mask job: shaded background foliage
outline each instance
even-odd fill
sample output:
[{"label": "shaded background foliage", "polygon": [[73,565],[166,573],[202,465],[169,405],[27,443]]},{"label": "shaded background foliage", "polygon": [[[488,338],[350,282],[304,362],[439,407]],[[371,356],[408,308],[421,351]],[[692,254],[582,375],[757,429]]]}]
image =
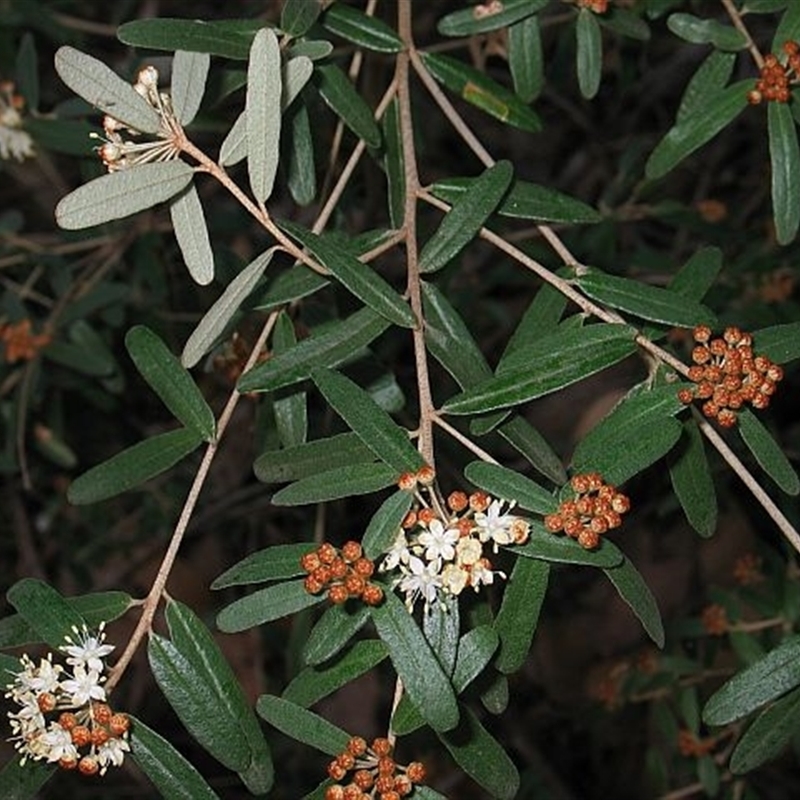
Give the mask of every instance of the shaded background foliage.
[{"label": "shaded background foliage", "polygon": [[[138,492],[93,506],[70,507],[64,498],[67,483],[83,470],[172,422],[133,368],[122,341],[132,324],[148,324],[177,352],[218,289],[197,287],[187,277],[163,207],[86,236],[57,231],[51,214],[59,197],[101,171],[81,116],[88,111],[58,80],[52,66],[55,49],[66,42],[93,54],[124,76],[146,63],[165,64],[165,55],[129,49],[115,40],[116,25],[138,17],[186,15],[185,5],[150,0],[113,3],[6,0],[0,4],[0,78],[13,79],[24,92],[26,77],[18,54],[26,42],[34,42],[40,83],[37,123],[56,108],[74,124],[68,128],[39,127],[35,161],[0,163],[0,313],[14,317],[21,311],[56,326],[56,336],[91,355],[83,362],[0,367],[0,405],[4,512],[0,517],[0,588],[26,575],[48,579],[65,595],[123,587],[134,595],[145,592],[192,476],[192,460]],[[543,28],[547,83],[535,105],[545,132],[533,135],[501,126],[467,104],[458,108],[495,158],[512,160],[518,176],[573,195],[601,210],[603,222],[562,232],[577,258],[610,272],[660,285],[701,245],[718,245],[726,255],[724,268],[707,299],[724,323],[750,328],[798,320],[797,244],[778,248],[773,234],[763,108],[749,109],[721,135],[660,181],[644,180],[644,161],[672,122],[683,89],[708,49],[687,45],[666,32],[665,17],[655,18],[648,43],[605,34],[603,83],[593,102],[580,99],[574,69],[574,34],[556,6]],[[675,748],[660,738],[653,704],[643,702],[609,710],[597,702],[597,684],[623,659],[639,654],[646,640],[637,622],[595,572],[569,568],[551,583],[531,657],[511,682],[512,707],[484,724],[507,745],[524,775],[520,797],[586,798],[647,796],[646,753],[651,747]],[[702,542],[689,530],[674,500],[665,501],[668,476],[653,467],[625,487],[637,504],[618,541],[647,578],[666,620],[670,647],[691,652],[716,645],[686,634],[715,586],[731,586],[733,562],[746,551],[779,552],[784,548],[762,513],[725,476],[718,484],[722,508],[716,537]],[[207,586],[224,568],[261,546],[311,538],[317,521],[304,509],[271,507],[270,492],[252,476],[252,461],[274,434],[262,407],[252,400],[240,406],[214,467],[168,591],[210,620],[224,598],[211,596]],[[449,296],[494,364],[539,281],[479,242],[443,277]],[[531,419],[566,460],[583,433],[617,400],[641,367],[632,361],[531,405]],[[219,639],[249,697],[280,689],[298,667],[298,651],[311,616],[301,612],[292,621]],[[192,742],[154,690],[142,660],[118,691],[127,707],[187,753],[222,797],[245,796]],[[269,244],[262,230],[243,222],[239,206],[211,181],[201,187],[222,282]],[[415,109],[423,182],[476,171],[474,160],[421,91]],[[415,13],[417,42],[449,49],[507,82],[502,38],[492,35],[441,44],[435,22],[459,2],[436,0]],[[337,223],[352,234],[386,225],[384,177],[374,163],[365,159],[348,188]],[[325,702],[326,715],[339,724],[376,735],[391,702],[372,673]],[[297,798],[324,772],[324,759],[273,733],[269,734],[282,775],[274,797]],[[377,343],[373,378],[394,371],[386,396],[413,406],[413,354],[396,338]],[[236,112],[223,86],[211,84],[193,129],[198,142],[214,151]],[[433,738],[421,733],[414,748],[427,758],[435,787],[455,798],[481,797],[480,791],[461,777]],[[796,462],[800,440],[796,374],[790,373],[768,416],[788,455]],[[750,779],[762,798],[797,797],[800,775],[793,754],[755,772]],[[325,513],[326,530],[341,541],[361,532],[379,499],[330,503]],[[202,389],[217,412],[235,381],[237,344],[205,362]],[[81,785],[81,796],[144,796],[144,784],[109,774],[102,783]],[[310,298],[296,321],[299,330],[331,317],[331,306],[349,302],[331,290]],[[391,63],[368,53],[360,87],[372,105]],[[321,106],[316,127],[318,178],[323,178],[334,117]],[[523,220],[506,227],[530,254],[550,264],[553,257]],[[439,472],[443,485],[457,488],[465,456],[444,444]],[[240,2],[234,14],[277,20],[280,2]],[[270,201],[281,216],[308,223],[311,213],[279,194]],[[234,13],[211,2],[192,3],[191,17],[212,20]],[[717,14],[718,3],[664,1],[651,6]],[[333,432],[337,423],[315,399],[310,417],[318,432]],[[48,798],[73,791],[74,776],[60,774],[41,795]],[[775,19],[768,15],[752,18],[755,39],[771,40]],[[438,400],[453,392],[450,377],[435,370]],[[255,336],[259,315],[243,319],[239,331],[244,341]],[[104,286],[101,301],[80,304],[98,284]],[[419,219],[423,234],[436,228],[438,215]],[[742,58],[734,80],[755,76]],[[787,515],[797,521],[796,501],[783,501]],[[378,13],[394,18],[391,2],[379,4]],[[48,370],[46,383],[34,379],[39,368]],[[124,622],[110,633],[123,642]]]}]

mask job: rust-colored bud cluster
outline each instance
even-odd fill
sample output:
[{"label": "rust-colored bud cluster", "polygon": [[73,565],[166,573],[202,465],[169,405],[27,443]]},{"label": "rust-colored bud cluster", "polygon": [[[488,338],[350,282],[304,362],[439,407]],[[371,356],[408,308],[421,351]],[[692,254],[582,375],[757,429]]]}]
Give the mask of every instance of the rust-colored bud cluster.
[{"label": "rust-colored bud cluster", "polygon": [[[108,746],[112,739],[125,739],[131,723],[127,715],[113,711],[107,703],[93,703],[89,715],[70,712],[61,712],[56,724],[69,733],[71,741],[78,752],[78,758],[64,756],[57,762],[62,769],[76,769],[84,775],[91,776],[103,771],[101,761],[97,756],[97,750]],[[43,712],[54,710],[43,706],[43,698],[48,698],[46,694],[37,698],[40,708]],[[81,755],[79,751],[87,747],[91,749],[89,753]]]},{"label": "rust-colored bud cluster", "polygon": [[726,328],[721,338],[711,338],[711,330],[706,326],[697,326],[692,333],[697,344],[692,351],[693,366],[689,369],[688,378],[698,385],[691,389],[685,388],[678,392],[678,399],[688,405],[696,399],[704,401],[701,408],[704,415],[717,421],[724,428],[734,427],[737,420],[736,412],[747,402],[757,409],[763,409],[767,407],[779,381],[783,378],[783,369],[765,356],[753,354],[751,335],[735,327]]},{"label": "rust-colored bud cluster", "polygon": [[701,622],[704,629],[708,634],[716,636],[722,636],[729,630],[730,625],[725,608],[721,604],[713,603],[704,608],[701,615]]},{"label": "rust-colored bud cluster", "polygon": [[562,502],[557,513],[544,516],[544,526],[553,533],[562,532],[576,540],[583,548],[592,549],[599,545],[601,535],[621,525],[621,515],[630,510],[630,501],[627,496],[617,491],[615,487],[605,483],[599,472],[574,475],[571,480],[571,486],[575,493],[574,498]]},{"label": "rust-colored bud cluster", "polygon": [[398,800],[412,793],[414,785],[424,782],[426,769],[421,762],[412,762],[406,766],[398,765],[392,757],[393,747],[387,738],[375,738],[370,746],[362,737],[352,737],[344,750],[328,766],[329,777],[337,783],[326,789],[325,800]]},{"label": "rust-colored bud cluster", "polygon": [[597,14],[604,14],[608,9],[609,0],[577,0],[578,7],[583,8],[587,8]]},{"label": "rust-colored bud cluster", "polygon": [[765,57],[760,76],[755,88],[748,93],[748,103],[755,105],[763,101],[787,103],[790,99],[791,95],[790,85],[800,81],[800,44],[792,40],[784,42],[783,49],[784,60],[779,59],[775,54],[769,54]]},{"label": "rust-colored bud cluster", "polygon": [[4,359],[9,365],[19,361],[29,361],[36,357],[42,348],[48,345],[52,337],[47,333],[33,334],[31,320],[26,318],[14,323],[0,324],[0,342],[4,347]]},{"label": "rust-colored bud cluster", "polygon": [[305,554],[300,561],[302,569],[308,574],[304,582],[305,589],[311,594],[318,594],[327,589],[328,599],[333,603],[339,605],[351,598],[359,598],[368,605],[375,606],[383,600],[383,589],[369,580],[375,569],[373,561],[365,557],[360,543],[353,541],[347,541],[340,550],[329,543],[323,543],[314,551]]}]

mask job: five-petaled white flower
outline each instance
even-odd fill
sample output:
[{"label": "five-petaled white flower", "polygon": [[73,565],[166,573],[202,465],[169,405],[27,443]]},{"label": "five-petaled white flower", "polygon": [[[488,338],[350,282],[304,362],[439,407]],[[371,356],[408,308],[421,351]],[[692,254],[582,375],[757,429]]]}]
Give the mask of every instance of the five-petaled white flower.
[{"label": "five-petaled white flower", "polygon": [[114,646],[103,644],[105,637],[102,625],[96,636],[91,634],[85,626],[80,630],[73,626],[73,633],[78,637],[77,642],[69,636],[65,637],[68,643],[59,648],[68,655],[66,662],[74,666],[82,666],[98,673],[102,672],[104,668],[103,658],[114,650]]},{"label": "five-petaled white flower", "polygon": [[409,560],[409,570],[402,579],[400,583],[400,588],[406,595],[406,606],[412,610],[417,598],[421,596],[424,600],[424,605],[426,612],[437,598],[437,590],[443,585],[436,563],[425,564],[422,560],[415,556],[411,556]]},{"label": "five-petaled white flower", "polygon": [[388,571],[396,568],[401,564],[408,564],[411,555],[405,534],[402,529],[398,533],[391,548],[386,554],[380,567],[380,571]]},{"label": "five-petaled white flower", "polygon": [[446,528],[440,519],[433,519],[428,526],[418,537],[418,541],[425,549],[425,557],[429,562],[452,561],[456,553],[455,546],[459,539],[459,531],[454,528]]},{"label": "five-petaled white flower", "polygon": [[[499,545],[506,545],[514,542],[514,526],[518,518],[512,514],[503,513],[504,500],[496,499],[491,502],[486,512],[479,512],[475,514],[475,522],[481,543],[492,539],[494,543],[494,550],[497,551]],[[513,501],[509,506],[509,510],[514,507]]]},{"label": "five-petaled white flower", "polygon": [[83,706],[91,700],[105,701],[106,697],[104,688],[100,685],[100,673],[96,670],[86,670],[83,665],[77,665],[74,670],[73,677],[62,682],[61,687],[66,694],[70,695],[71,703],[75,706]]}]

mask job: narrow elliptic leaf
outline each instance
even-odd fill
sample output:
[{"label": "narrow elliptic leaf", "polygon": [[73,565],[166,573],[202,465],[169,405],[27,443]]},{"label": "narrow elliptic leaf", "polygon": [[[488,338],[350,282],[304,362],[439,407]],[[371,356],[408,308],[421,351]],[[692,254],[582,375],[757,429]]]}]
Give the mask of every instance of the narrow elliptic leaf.
[{"label": "narrow elliptic leaf", "polygon": [[566,482],[567,476],[563,465],[559,457],[537,429],[523,417],[519,415],[512,415],[510,419],[499,426],[497,430],[499,434],[521,454],[525,457],[535,469],[554,483],[560,485]]},{"label": "narrow elliptic leaf", "polygon": [[334,367],[350,359],[389,327],[390,322],[367,306],[343,320],[326,328],[325,332],[303,340],[284,354],[268,360],[250,370],[240,378],[237,387],[241,392],[268,391],[287,386],[309,377],[312,370],[320,366]]},{"label": "narrow elliptic leaf", "polygon": [[376,52],[387,53],[399,53],[403,47],[402,42],[393,29],[381,20],[366,14],[356,8],[340,3],[336,3],[329,6],[322,20],[322,24],[326,29],[359,46]]},{"label": "narrow elliptic leaf", "polygon": [[[179,602],[171,601],[166,606],[166,619],[174,649],[186,660],[192,672],[183,675],[184,680],[193,684],[191,694],[182,698],[183,706],[177,713],[193,736],[201,743],[207,728],[214,727],[214,736],[209,738],[211,744],[203,746],[222,763],[236,761],[245,765],[234,767],[251,790],[268,791],[273,781],[273,769],[271,756],[259,724],[235,675],[210,632],[192,610]],[[214,716],[212,727],[203,722],[206,715]],[[236,751],[243,736],[246,747],[240,752]],[[201,705],[191,708],[186,702],[199,701]],[[201,728],[200,737],[194,729],[194,725]],[[256,786],[250,783],[257,775]],[[214,698],[209,705],[208,697]]]},{"label": "narrow elliptic leaf", "polygon": [[496,497],[516,501],[517,507],[541,514],[554,513],[558,507],[558,500],[553,494],[520,473],[501,465],[480,461],[475,461],[468,464],[464,470],[464,477],[478,487]]},{"label": "narrow elliptic leaf", "polygon": [[333,663],[322,668],[310,666],[298,673],[282,693],[282,698],[307,708],[367,672],[385,659],[388,653],[385,645],[381,641],[372,639],[357,642],[343,655]]},{"label": "narrow elliptic leaf", "polygon": [[[472,6],[452,12],[440,19],[437,25],[437,31],[444,36],[469,36],[479,33],[483,33],[509,26],[538,12],[548,4],[549,0],[507,0],[503,3],[498,3],[496,10],[492,3],[485,6]],[[483,13],[477,13],[479,9],[489,9]]]},{"label": "narrow elliptic leaf", "polygon": [[372,618],[379,635],[388,648],[391,660],[411,700],[434,730],[445,731],[454,728],[459,718],[459,711],[455,695],[448,679],[421,631],[403,603],[392,592],[387,592],[383,603],[372,610]]},{"label": "narrow elliptic leaf", "polygon": [[177,800],[218,800],[218,795],[211,789],[195,767],[176,750],[171,743],[149,728],[138,719],[131,717],[131,757],[160,792],[162,796]]},{"label": "narrow elliptic leaf", "polygon": [[41,580],[30,578],[26,578],[16,582],[6,593],[7,600],[17,611],[23,620],[33,629],[40,639],[53,648],[57,648],[65,644],[65,636],[72,635],[73,628],[81,628],[86,623],[82,615],[56,590]]},{"label": "narrow elliptic leaf", "polygon": [[265,483],[282,483],[297,480],[331,470],[343,464],[373,462],[375,457],[373,451],[365,445],[355,433],[345,433],[322,439],[316,440],[285,449],[265,452],[255,460],[254,469],[257,478]]},{"label": "narrow elliptic leaf", "polygon": [[402,490],[398,490],[384,501],[372,517],[362,538],[362,545],[366,557],[374,560],[389,550],[401,528],[401,523],[410,509],[413,497],[412,493]]},{"label": "narrow elliptic leaf", "polygon": [[288,145],[287,186],[295,202],[301,206],[306,206],[314,201],[317,191],[314,145],[309,114],[305,104],[299,103],[290,110],[285,120],[285,125],[288,131]]},{"label": "narrow elliptic leaf", "polygon": [[248,172],[251,189],[256,200],[261,204],[271,196],[278,165],[281,122],[281,99],[282,87],[280,47],[275,32],[268,28],[263,28],[256,34],[250,51],[245,109],[247,138]]},{"label": "narrow elliptic leaf", "polygon": [[425,244],[419,256],[419,266],[421,273],[438,271],[452,260],[478,233],[488,218],[495,210],[508,188],[514,171],[509,161],[499,161],[474,181],[446,215],[437,230]]},{"label": "narrow elliptic leaf", "polygon": [[238,163],[247,157],[247,116],[246,111],[242,111],[235,120],[228,133],[220,145],[219,162],[222,166],[229,167]]},{"label": "narrow elliptic leaf", "polygon": [[135,91],[132,85],[121,78],[102,62],[87,54],[68,46],[61,46],[55,54],[55,68],[61,78],[68,87],[92,105],[134,129],[146,133],[155,134],[159,131],[160,121],[158,113],[146,100]]},{"label": "narrow elliptic leaf", "polygon": [[[306,391],[296,391],[274,399],[273,408],[278,435],[282,448],[288,448],[303,444],[307,437],[308,421],[306,397]],[[278,316],[272,337],[273,353],[277,355],[295,345],[297,341],[293,322],[284,310]]]},{"label": "narrow elliptic leaf", "polygon": [[605,28],[621,36],[632,38],[641,41],[648,41],[651,36],[650,28],[643,18],[633,11],[617,6],[609,6],[608,11],[598,16],[598,22]]},{"label": "narrow elliptic leaf", "polygon": [[329,280],[302,264],[298,264],[279,274],[271,281],[264,296],[253,305],[256,310],[271,311],[290,302],[312,295],[329,284]]},{"label": "narrow elliptic leaf", "polygon": [[739,429],[743,440],[762,469],[773,479],[780,489],[790,495],[797,495],[800,491],[800,480],[791,463],[769,431],[749,409],[742,409],[738,414]]},{"label": "narrow elliptic leaf", "polygon": [[800,7],[795,3],[789,3],[785,11],[782,15],[775,31],[772,43],[771,51],[775,53],[781,53],[783,46],[787,40],[796,41],[800,36]]},{"label": "narrow elliptic leaf", "polygon": [[547,590],[550,567],[548,562],[527,558],[518,558],[504,591],[502,603],[495,621],[495,628],[500,641],[500,649],[495,662],[497,669],[506,674],[513,673],[521,667],[527,656],[538,621],[541,608]]},{"label": "narrow elliptic leaf", "polygon": [[736,51],[744,49],[747,45],[747,41],[743,34],[731,25],[724,24],[714,19],[703,19],[687,13],[674,13],[667,18],[667,26],[675,35],[693,44],[712,44],[717,50],[730,51]]},{"label": "narrow elliptic leaf", "polygon": [[768,104],[768,121],[769,143],[772,177],[772,200],[776,237],[779,243],[785,245],[790,243],[795,237],[800,226],[800,204],[796,201],[800,190],[800,146],[798,140],[795,120],[788,104],[771,102]]},{"label": "narrow elliptic leaf", "polygon": [[172,68],[171,91],[172,107],[179,122],[185,126],[191,123],[199,110],[205,90],[206,81],[210,65],[210,56],[206,53],[200,53],[180,50],[175,53]]},{"label": "narrow elliptic leaf", "polygon": [[277,584],[258,590],[235,601],[221,610],[217,617],[217,625],[221,631],[228,633],[239,632],[288,615],[317,604],[324,600],[324,595],[318,596],[312,595],[304,589],[304,580],[294,580]]},{"label": "narrow elliptic leaf", "polygon": [[692,115],[703,112],[709,98],[714,96],[723,89],[731,77],[736,59],[736,55],[732,53],[725,53],[715,49],[707,57],[691,78],[684,91],[677,114],[676,121],[678,125],[685,123]]},{"label": "narrow elliptic leaf", "polygon": [[283,77],[281,103],[281,107],[284,112],[299,95],[301,91],[308,82],[313,72],[313,62],[307,57],[301,55],[290,59],[283,65]]},{"label": "narrow elliptic leaf", "polygon": [[537,114],[510,90],[495,81],[479,70],[461,61],[446,55],[430,53],[421,53],[424,66],[436,80],[466,101],[501,121],[523,130],[537,133],[541,128],[541,123]]},{"label": "narrow elliptic leaf", "polygon": [[177,195],[190,184],[195,170],[180,159],[166,162],[148,163],[101,176],[79,187],[60,200],[55,211],[56,220],[61,229],[76,230],[90,227],[125,217],[152,207]]},{"label": "narrow elliptic leaf", "polygon": [[743,717],[760,707],[797,688],[800,683],[800,636],[792,635],[761,659],[737,674],[723,685],[708,701],[703,710],[703,721],[710,725],[724,725]]},{"label": "narrow elliptic leaf", "polygon": [[482,725],[470,708],[462,707],[462,722],[456,730],[444,735],[440,734],[440,739],[456,762],[468,775],[487,791],[491,797],[500,800],[512,800],[516,797],[520,783],[518,771],[503,747]]},{"label": "narrow elliptic leaf", "polygon": [[16,754],[5,765],[0,772],[0,786],[2,787],[4,800],[35,800],[40,796],[39,791],[56,772],[56,764],[28,761],[23,766]]},{"label": "narrow elliptic leaf", "polygon": [[671,451],[668,461],[672,486],[690,524],[704,538],[710,537],[716,531],[718,507],[714,484],[705,450],[703,437],[696,423],[692,420],[688,420],[683,424],[684,431],[678,446]]},{"label": "narrow elliptic leaf", "polygon": [[214,258],[202,205],[197,190],[192,183],[170,203],[170,213],[175,235],[189,273],[193,280],[200,285],[208,285],[214,278]]},{"label": "narrow elliptic leaf", "polygon": [[312,80],[320,95],[325,102],[342,120],[357,137],[364,140],[367,146],[378,148],[381,143],[381,133],[374,119],[372,111],[353,85],[346,73],[334,64],[320,64],[315,68]]},{"label": "narrow elliptic leaf", "polygon": [[691,114],[671,128],[651,154],[646,164],[646,176],[651,179],[656,179],[664,176],[693,152],[709,141],[738,116],[747,105],[747,95],[752,86],[752,80],[744,80],[711,94],[705,98],[701,113]]},{"label": "narrow elliptic leaf", "polygon": [[[594,208],[576,199],[557,191],[522,180],[515,179],[497,208],[497,213],[502,216],[550,222],[571,223],[593,223],[599,221],[602,217]],[[434,196],[452,204],[456,203],[469,189],[477,178],[452,177],[439,180],[428,188]]]},{"label": "narrow elliptic leaf", "polygon": [[452,678],[454,670],[459,646],[460,618],[458,602],[446,603],[439,602],[423,614],[423,634],[431,647],[447,677]]},{"label": "narrow elliptic leaf", "polygon": [[602,75],[602,38],[600,26],[594,12],[587,8],[583,8],[579,10],[576,26],[577,51],[576,58],[578,81],[582,96],[591,100],[598,92]]},{"label": "narrow elliptic leaf", "polygon": [[350,604],[330,606],[323,614],[312,629],[304,646],[302,655],[304,663],[309,666],[321,664],[339,653],[365,624],[370,617],[370,608],[362,603],[351,609]]},{"label": "narrow elliptic leaf", "polygon": [[621,564],[624,558],[622,552],[607,539],[602,539],[599,547],[592,550],[588,550],[580,546],[575,540],[563,535],[553,534],[536,521],[532,521],[530,537],[527,543],[508,548],[516,555],[550,562],[574,564],[603,568],[612,568]]},{"label": "narrow elliptic leaf", "polygon": [[502,372],[455,397],[445,403],[442,409],[445,413],[460,414],[481,413],[522,403],[545,395],[576,382],[618,362],[635,351],[635,329],[624,325],[598,324],[583,328],[555,333],[530,348],[522,348],[507,360],[510,364]]},{"label": "narrow elliptic leaf", "polygon": [[722,267],[723,259],[721,250],[716,247],[703,247],[696,251],[681,267],[671,280],[668,286],[669,291],[690,299],[698,301],[706,294],[713,284]]},{"label": "narrow elliptic leaf", "polygon": [[317,235],[297,225],[281,221],[281,227],[311,251],[320,262],[351,292],[368,306],[394,324],[404,327],[411,328],[416,326],[416,318],[407,302],[402,298],[394,288],[369,266],[362,263],[355,254],[341,247],[338,242],[328,237]]},{"label": "narrow elliptic leaf", "polygon": [[181,357],[181,364],[187,368],[194,367],[210,349],[258,283],[271,260],[275,249],[270,248],[251,262],[235,277],[205,314],[186,342]]},{"label": "narrow elliptic leaf", "polygon": [[282,9],[280,21],[280,27],[283,32],[293,37],[301,37],[313,26],[322,10],[322,3],[318,0],[286,0]]},{"label": "narrow elliptic leaf", "polygon": [[800,719],[800,689],[796,689],[761,712],[739,740],[730,758],[730,769],[735,774],[743,774],[778,756],[796,733]]},{"label": "narrow elliptic leaf", "polygon": [[753,332],[754,345],[754,353],[766,356],[776,363],[784,364],[800,357],[800,322],[770,326]]},{"label": "narrow elliptic leaf", "polygon": [[532,14],[509,26],[508,31],[508,60],[515,92],[524,102],[532,102],[541,92],[544,82],[544,67],[542,43],[538,16]]},{"label": "narrow elliptic leaf", "polygon": [[293,578],[305,573],[299,563],[302,556],[314,550],[314,544],[299,543],[271,546],[251,554],[235,564],[215,579],[210,588],[216,590],[236,585],[244,585]]},{"label": "narrow elliptic leaf", "polygon": [[424,460],[409,438],[408,431],[398,425],[372,398],[367,392],[347,377],[333,370],[319,368],[312,371],[312,379],[330,405],[348,425],[375,454],[379,458],[398,473],[414,472],[424,465]]},{"label": "narrow elliptic leaf", "polygon": [[324,718],[292,702],[279,697],[265,694],[259,697],[256,704],[257,713],[271,725],[293,739],[313,747],[322,752],[332,756],[337,755],[345,750],[350,737],[348,733],[329,722]]},{"label": "narrow elliptic leaf", "polygon": [[194,430],[207,441],[214,440],[216,424],[213,412],[206,402],[192,377],[159,337],[146,326],[138,325],[129,330],[125,338],[126,348],[138,371],[159,397],[172,414],[188,428]]},{"label": "narrow elliptic leaf", "polygon": [[659,648],[664,648],[664,631],[660,613],[654,597],[644,579],[629,560],[625,558],[622,563],[617,566],[604,571],[623,601],[628,604],[641,623],[646,633]]},{"label": "narrow elliptic leaf", "polygon": [[417,800],[447,800],[446,796],[441,794],[427,786],[423,785],[415,786],[414,791],[417,796]]},{"label": "narrow elliptic leaf", "polygon": [[606,481],[615,485],[621,484],[650,465],[670,451],[680,437],[683,426],[673,417],[686,407],[678,400],[676,387],[671,385],[649,389],[641,384],[629,394],[580,441],[573,454],[572,465],[577,472],[590,471],[600,472]]},{"label": "narrow elliptic leaf", "polygon": [[307,57],[313,61],[319,61],[330,55],[334,48],[333,44],[326,40],[303,39],[293,42],[288,51],[289,58],[293,58],[301,56]]},{"label": "narrow elliptic leaf", "polygon": [[118,28],[117,35],[121,42],[134,46],[162,50],[174,51],[181,50],[205,53],[238,60],[247,60],[254,32],[263,26],[263,21],[258,19],[229,20],[217,22],[172,18],[158,18],[137,20],[125,23]]},{"label": "narrow elliptic leaf", "polygon": [[108,460],[92,468],[75,479],[68,489],[67,495],[70,502],[76,505],[97,502],[114,496],[137,486],[169,469],[196,449],[203,441],[202,435],[192,429],[182,428],[151,437],[119,453]]},{"label": "narrow elliptic leaf", "polygon": [[328,501],[356,495],[371,494],[395,483],[399,477],[398,473],[392,466],[377,463],[349,464],[296,481],[277,492],[272,499],[273,505],[303,505]]},{"label": "narrow elliptic leaf", "polygon": [[500,360],[500,365],[516,351],[523,347],[531,346],[544,337],[554,332],[562,317],[567,306],[567,298],[550,284],[544,284],[539,288],[519,322],[507,343]]},{"label": "narrow elliptic leaf", "polygon": [[693,327],[701,324],[713,326],[716,320],[715,315],[707,307],[671,290],[642,283],[638,281],[608,274],[592,268],[578,278],[577,283],[587,295],[605,305],[622,310],[641,318],[680,327]]},{"label": "narrow elliptic leaf", "polygon": [[384,157],[383,162],[388,184],[388,191],[387,195],[389,215],[392,226],[401,229],[405,212],[405,166],[400,127],[399,108],[398,103],[395,98],[389,105],[381,120],[384,143]]}]

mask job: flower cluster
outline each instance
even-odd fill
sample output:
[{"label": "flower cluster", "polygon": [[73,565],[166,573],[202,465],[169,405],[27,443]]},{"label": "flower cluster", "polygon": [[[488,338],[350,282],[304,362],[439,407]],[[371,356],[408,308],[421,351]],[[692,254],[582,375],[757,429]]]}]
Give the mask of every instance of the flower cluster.
[{"label": "flower cluster", "polygon": [[31,361],[41,349],[50,343],[51,337],[48,333],[32,334],[30,319],[26,318],[14,323],[8,323],[0,325],[0,340],[4,347],[4,356],[7,363],[12,364],[18,361]]},{"label": "flower cluster", "polygon": [[318,594],[327,589],[328,599],[335,604],[342,604],[350,598],[359,598],[368,605],[375,606],[383,600],[383,589],[369,580],[375,569],[373,561],[364,556],[361,545],[354,541],[347,541],[340,550],[329,543],[323,543],[315,551],[307,553],[302,557],[300,563],[303,570],[308,573],[304,583],[305,589],[311,594]]},{"label": "flower cluster", "polygon": [[721,338],[711,338],[711,330],[706,326],[697,326],[692,333],[697,344],[692,351],[693,366],[688,370],[688,378],[698,385],[692,389],[684,388],[678,392],[678,397],[684,404],[689,404],[695,399],[704,400],[702,411],[705,416],[716,419],[721,426],[727,428],[734,426],[737,419],[736,412],[748,401],[755,409],[764,409],[769,405],[770,399],[783,375],[782,368],[763,355],[753,356],[751,335],[735,327],[726,328]]},{"label": "flower cluster", "polygon": [[[353,737],[349,741],[345,750],[328,765],[328,774],[335,784],[327,788],[324,800],[399,800],[412,792],[414,785],[425,780],[425,768],[421,762],[412,762],[405,767],[398,764],[392,758],[393,746],[387,738],[375,738],[370,747],[362,737]],[[347,779],[350,774],[350,779],[346,786],[341,783]]]},{"label": "flower cluster", "polygon": [[785,57],[782,62],[775,54],[769,54],[765,57],[760,76],[755,88],[748,93],[748,102],[754,105],[766,101],[787,103],[790,99],[790,84],[800,82],[800,44],[791,40],[785,42],[782,49]]},{"label": "flower cluster", "polygon": [[131,128],[121,121],[109,115],[105,116],[103,120],[104,137],[97,134],[91,134],[104,142],[97,149],[98,154],[110,173],[145,163],[167,161],[176,159],[180,151],[177,141],[182,135],[182,129],[173,111],[170,96],[158,90],[158,71],[152,66],[145,66],[139,72],[133,87],[158,113],[160,120],[160,127],[155,140],[134,141],[123,137],[124,131],[136,137],[141,136],[141,132]]},{"label": "flower cluster", "polygon": [[14,681],[7,685],[6,696],[21,708],[8,714],[13,735],[11,741],[22,756],[22,764],[28,759],[57,763],[63,769],[77,769],[84,775],[104,774],[109,766],[120,766],[130,748],[128,741],[129,718],[123,713],[115,713],[107,703],[103,686],[104,658],[115,648],[104,643],[105,636],[102,627],[97,635],[90,634],[88,630],[73,628],[76,638],[65,637],[67,644],[60,648],[71,671],[60,664],[54,664],[51,652],[37,664],[25,654],[20,658],[22,670],[14,675]]},{"label": "flower cluster", "polygon": [[704,608],[701,615],[701,623],[703,628],[708,634],[716,636],[721,636],[728,632],[730,625],[725,608],[721,604],[713,603]]},{"label": "flower cluster", "polygon": [[544,524],[547,529],[554,533],[562,531],[588,550],[598,546],[602,534],[621,525],[621,515],[630,510],[630,499],[625,495],[618,492],[614,486],[605,483],[599,472],[573,475],[570,484],[575,493],[573,498],[563,501],[556,513],[545,516]]},{"label": "flower cluster", "polygon": [[505,577],[501,572],[493,571],[491,562],[484,554],[484,548],[489,542],[496,553],[499,545],[523,544],[528,539],[530,526],[527,520],[509,513],[514,504],[492,498],[483,492],[475,492],[469,495],[461,491],[452,492],[445,502],[434,483],[435,475],[431,467],[423,467],[419,472],[403,474],[398,482],[399,488],[415,492],[415,506],[406,516],[391,548],[384,557],[380,567],[381,572],[397,571],[394,583],[405,594],[407,607],[412,610],[417,600],[422,597],[426,611],[445,595],[458,595],[469,585],[476,591],[483,585],[493,583],[494,575]]},{"label": "flower cluster", "polygon": [[577,0],[578,7],[583,8],[587,8],[597,14],[604,14],[608,9],[609,0]]},{"label": "flower cluster", "polygon": [[763,582],[765,580],[765,576],[762,570],[762,559],[754,553],[746,553],[738,558],[733,567],[733,575],[735,582],[741,586],[753,586]]},{"label": "flower cluster", "polygon": [[24,106],[23,97],[15,93],[15,85],[9,81],[2,81],[0,85],[0,158],[7,160],[11,158],[22,161],[26,158],[34,156],[32,139],[27,132],[22,129],[22,117],[21,112]]}]

